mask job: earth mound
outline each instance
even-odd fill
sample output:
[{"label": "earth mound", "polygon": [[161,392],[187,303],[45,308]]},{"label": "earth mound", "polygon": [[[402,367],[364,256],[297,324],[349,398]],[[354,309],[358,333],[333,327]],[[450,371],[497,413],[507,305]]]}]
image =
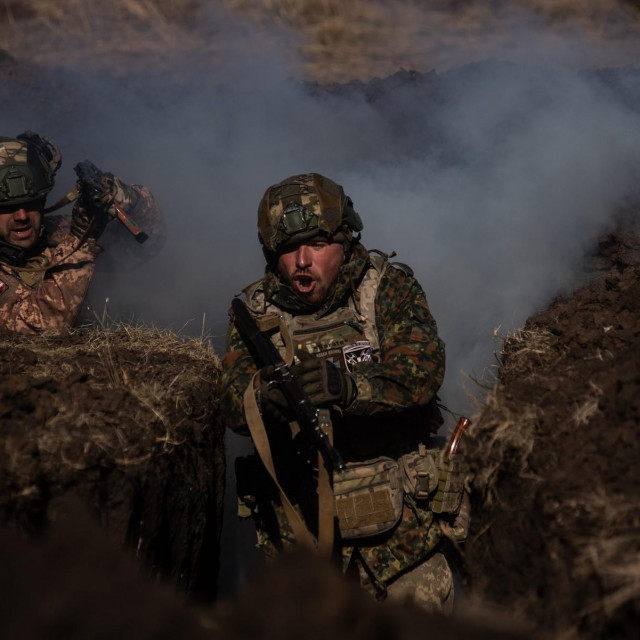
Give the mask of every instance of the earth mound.
[{"label": "earth mound", "polygon": [[601,239],[598,254],[593,258],[593,280],[569,297],[561,296],[503,341],[496,389],[491,391],[472,428],[468,454],[475,472],[475,512],[466,556],[475,592],[501,609],[525,616],[536,629],[564,637],[572,633],[581,638],[634,637],[640,623],[640,470],[637,464],[640,448],[640,235],[614,231]]},{"label": "earth mound", "polygon": [[42,533],[50,523],[65,514],[68,497],[75,496],[114,539],[134,552],[151,576],[164,578],[188,593],[212,594],[215,590],[225,470],[223,429],[216,421],[218,362],[209,345],[197,340],[183,340],[174,334],[125,326],[116,330],[81,330],[62,335],[25,336],[8,333],[0,333],[0,435],[0,523],[28,534]]}]

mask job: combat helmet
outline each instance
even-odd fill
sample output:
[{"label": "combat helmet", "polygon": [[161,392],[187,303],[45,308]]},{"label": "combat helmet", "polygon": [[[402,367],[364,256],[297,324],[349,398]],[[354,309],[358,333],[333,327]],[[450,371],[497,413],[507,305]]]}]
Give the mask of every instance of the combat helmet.
[{"label": "combat helmet", "polygon": [[258,211],[258,231],[260,241],[268,258],[277,252],[317,236],[332,238],[341,233],[346,240],[351,240],[353,233],[361,231],[363,227],[359,214],[354,210],[352,201],[344,192],[343,187],[316,172],[292,176],[268,188],[260,203]]},{"label": "combat helmet", "polygon": [[31,131],[26,131],[15,138],[0,137],[0,207],[6,208],[15,206],[45,198],[54,186],[55,174],[61,163],[61,155],[57,147],[47,139]]}]

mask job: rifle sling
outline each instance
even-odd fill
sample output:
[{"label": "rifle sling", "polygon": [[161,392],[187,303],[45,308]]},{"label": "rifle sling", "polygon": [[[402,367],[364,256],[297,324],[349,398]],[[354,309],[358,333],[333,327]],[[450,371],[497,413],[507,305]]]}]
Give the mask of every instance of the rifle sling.
[{"label": "rifle sling", "polygon": [[[255,394],[255,381],[259,374],[255,373],[244,393],[244,409],[248,427],[258,454],[278,489],[285,514],[292,528],[296,540],[305,547],[318,551],[322,555],[328,557],[332,554],[334,533],[334,518],[333,495],[329,473],[325,466],[320,453],[318,453],[318,489],[319,529],[317,541],[307,526],[299,512],[296,510],[280,484],[274,465],[265,425],[259,410]],[[328,436],[331,437],[331,429]]]}]

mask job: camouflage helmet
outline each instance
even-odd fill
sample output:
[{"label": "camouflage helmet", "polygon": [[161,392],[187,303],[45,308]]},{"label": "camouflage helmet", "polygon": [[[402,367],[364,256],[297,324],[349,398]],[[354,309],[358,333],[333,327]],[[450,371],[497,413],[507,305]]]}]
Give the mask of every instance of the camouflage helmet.
[{"label": "camouflage helmet", "polygon": [[53,187],[55,174],[61,163],[61,157],[58,148],[47,139],[31,131],[27,131],[14,138],[0,137],[0,207],[10,207],[45,198]]},{"label": "camouflage helmet", "polygon": [[311,173],[292,176],[268,188],[260,203],[258,211],[258,229],[260,241],[266,251],[275,252],[317,236],[331,237],[341,232],[351,238],[352,233],[362,230],[363,226],[359,215],[353,208],[353,204],[350,198],[346,196],[342,187],[331,180],[317,173]]}]

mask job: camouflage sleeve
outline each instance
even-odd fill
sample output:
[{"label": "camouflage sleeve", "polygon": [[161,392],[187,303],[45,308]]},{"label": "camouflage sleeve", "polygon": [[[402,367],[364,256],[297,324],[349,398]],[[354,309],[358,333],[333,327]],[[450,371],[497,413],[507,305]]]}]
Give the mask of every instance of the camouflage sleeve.
[{"label": "camouflage sleeve", "polygon": [[32,334],[50,330],[57,331],[74,324],[82,306],[94,269],[97,251],[86,243],[74,251],[76,239],[67,234],[52,252],[53,266],[46,271],[40,283],[32,288],[10,273],[0,272],[0,280],[5,286],[0,293],[0,326],[13,331]]},{"label": "camouflage sleeve", "polygon": [[229,428],[242,435],[249,435],[244,414],[243,403],[244,392],[256,370],[255,364],[234,325],[230,323],[227,336],[227,349],[222,359],[222,370],[220,407],[221,415],[225,416],[225,422]]},{"label": "camouflage sleeve", "polygon": [[424,292],[418,282],[403,270],[390,266],[381,279],[376,298],[376,321],[380,342],[380,362],[363,363],[357,366],[355,373],[358,394],[355,401],[348,409],[348,414],[369,415],[384,411],[405,409],[409,407],[427,404],[436,393],[443,381],[445,364],[444,344],[438,336],[436,323],[430,312]]},{"label": "camouflage sleeve", "polygon": [[110,272],[128,271],[151,259],[161,251],[166,239],[166,220],[164,215],[153,195],[147,187],[135,184],[129,185],[115,177],[116,194],[115,201],[149,237],[144,243],[138,243],[124,225],[114,219],[108,226],[98,242],[107,250],[101,258],[101,266]]}]

